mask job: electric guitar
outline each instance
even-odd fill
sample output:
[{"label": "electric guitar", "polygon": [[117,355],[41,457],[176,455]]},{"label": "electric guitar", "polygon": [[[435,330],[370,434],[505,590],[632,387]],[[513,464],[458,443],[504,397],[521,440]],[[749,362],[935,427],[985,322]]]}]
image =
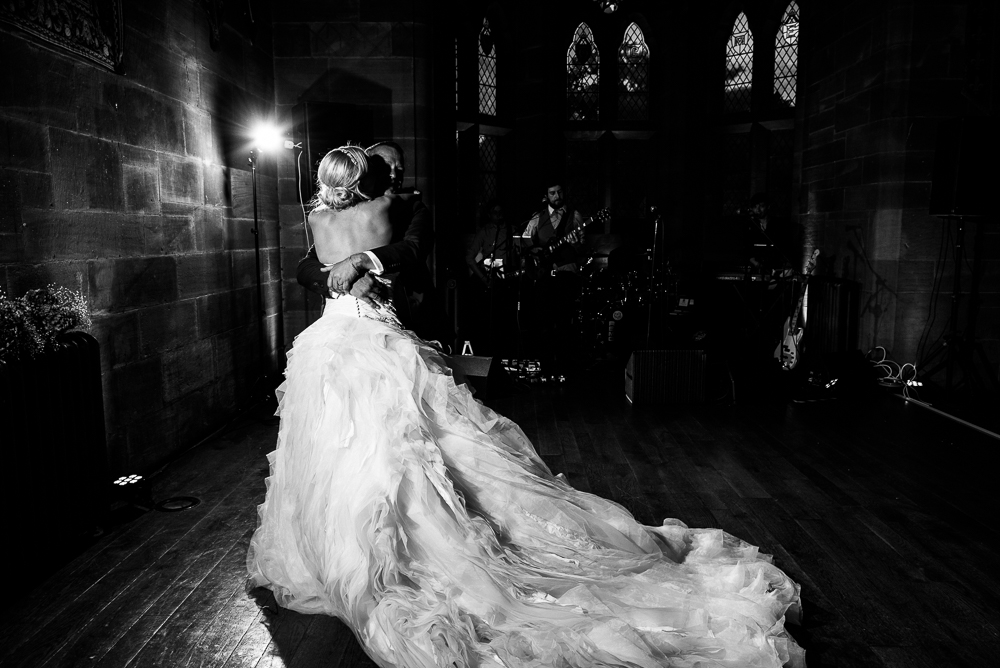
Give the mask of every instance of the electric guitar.
[{"label": "electric guitar", "polygon": [[820,252],[816,248],[807,263],[803,274],[804,278],[800,295],[796,305],[790,316],[785,320],[781,340],[774,352],[774,358],[780,361],[782,370],[790,371],[796,367],[800,358],[799,345],[804,334],[804,329],[797,326],[798,318],[802,308],[808,283],[808,278],[815,268],[816,260]]},{"label": "electric guitar", "polygon": [[603,208],[589,218],[583,220],[581,225],[564,236],[550,240],[546,245],[542,246],[532,254],[533,261],[540,271],[547,273],[549,268],[553,269],[551,260],[557,251],[567,244],[574,244],[583,241],[586,229],[598,223],[603,224],[611,220],[610,208]]}]

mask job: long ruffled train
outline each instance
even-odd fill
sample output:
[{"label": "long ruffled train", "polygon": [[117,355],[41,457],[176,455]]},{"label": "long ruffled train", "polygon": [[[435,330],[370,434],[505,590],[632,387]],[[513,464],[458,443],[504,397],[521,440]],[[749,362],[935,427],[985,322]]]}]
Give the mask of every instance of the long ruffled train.
[{"label": "long ruffled train", "polygon": [[324,316],[299,336],[288,356],[286,381],[279,390],[281,424],[276,450],[269,455],[271,473],[247,560],[252,583],[271,588],[280,605],[300,612],[336,615],[352,628],[366,651],[380,665],[412,668],[439,666],[773,666],[804,664],[804,653],[784,631],[784,620],[797,614],[800,588],[753,546],[717,529],[692,529],[671,518],[658,527],[642,526],[618,504],[577,490],[549,470],[518,426],[477,402],[465,386],[456,385],[443,358],[434,348],[400,328],[388,309],[373,310],[349,297],[329,301]]}]

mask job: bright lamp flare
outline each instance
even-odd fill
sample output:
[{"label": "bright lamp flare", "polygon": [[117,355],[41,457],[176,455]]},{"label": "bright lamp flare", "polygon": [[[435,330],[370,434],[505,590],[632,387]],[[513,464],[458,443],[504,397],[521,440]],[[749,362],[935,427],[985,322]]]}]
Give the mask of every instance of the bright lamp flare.
[{"label": "bright lamp flare", "polygon": [[269,123],[261,123],[255,127],[252,133],[253,144],[256,149],[262,152],[275,151],[282,147],[283,141],[283,137],[277,127]]}]

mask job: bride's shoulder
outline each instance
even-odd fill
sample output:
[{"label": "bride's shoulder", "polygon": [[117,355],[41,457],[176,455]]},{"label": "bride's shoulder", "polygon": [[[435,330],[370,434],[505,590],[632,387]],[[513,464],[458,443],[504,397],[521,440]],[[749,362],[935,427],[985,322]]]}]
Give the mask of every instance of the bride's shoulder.
[{"label": "bride's shoulder", "polygon": [[324,208],[320,209],[315,209],[308,213],[308,220],[310,224],[319,224],[331,222],[336,216],[337,212],[329,208]]},{"label": "bride's shoulder", "polygon": [[394,199],[395,195],[387,194],[373,199],[366,203],[367,207],[376,211],[381,212],[390,209],[394,204]]}]

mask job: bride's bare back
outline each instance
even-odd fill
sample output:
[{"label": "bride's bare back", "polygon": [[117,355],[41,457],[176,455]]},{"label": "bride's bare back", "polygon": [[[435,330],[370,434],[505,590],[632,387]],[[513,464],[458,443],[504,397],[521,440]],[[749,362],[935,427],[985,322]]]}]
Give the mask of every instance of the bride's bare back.
[{"label": "bride's bare back", "polygon": [[392,204],[392,196],[383,196],[370,201],[361,203],[340,211],[325,209],[312,212],[307,219],[313,234],[318,259],[325,264],[332,264],[345,259],[353,254],[384,246],[392,240],[392,226],[390,216],[390,208]]}]

